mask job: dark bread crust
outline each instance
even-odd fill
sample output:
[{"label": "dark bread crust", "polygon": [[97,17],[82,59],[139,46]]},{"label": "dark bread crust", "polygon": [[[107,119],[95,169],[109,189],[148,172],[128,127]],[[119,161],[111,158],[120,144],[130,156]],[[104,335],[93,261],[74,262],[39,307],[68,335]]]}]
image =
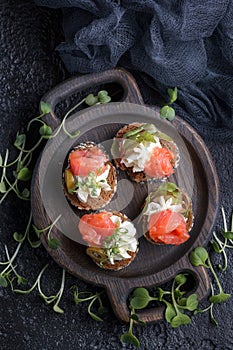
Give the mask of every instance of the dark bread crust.
[{"label": "dark bread crust", "polygon": [[[115,165],[119,168],[124,171],[127,171],[128,175],[130,176],[132,180],[138,183],[141,182],[146,181],[149,179],[154,179],[146,175],[144,171],[138,172],[133,172],[133,167],[127,167],[122,163],[120,158],[116,158],[118,159],[114,159]],[[173,142],[171,142],[164,140],[160,140],[161,145],[172,153],[174,157],[171,161],[173,168],[177,165],[179,158],[179,153],[177,145]],[[127,125],[120,129],[117,133],[115,137],[116,138],[123,138],[124,134],[127,132],[134,130],[143,125],[143,123],[134,123]]]},{"label": "dark bread crust", "polygon": [[[188,195],[185,191],[180,189],[182,196],[183,208],[187,208],[187,204],[188,206],[188,208],[189,214],[187,218],[186,225],[187,232],[189,232],[191,229],[193,225],[194,216],[193,214],[192,207],[192,203]],[[143,228],[144,236],[150,243],[160,245],[166,245],[166,244],[160,241],[159,242],[152,240],[149,234],[148,228],[147,226],[148,224],[147,219],[145,216],[143,219]]]},{"label": "dark bread crust", "polygon": [[[116,172],[115,168],[110,161],[106,161],[104,165],[109,165],[110,167],[109,173],[107,178],[107,182],[111,187],[111,191],[107,191],[101,188],[101,192],[99,197],[97,198],[93,198],[89,196],[86,203],[81,202],[78,198],[76,194],[72,194],[68,192],[64,179],[63,180],[63,186],[64,192],[66,196],[69,200],[71,204],[81,210],[97,210],[102,208],[108,204],[112,198],[116,190],[117,181]],[[80,146],[75,149],[83,148],[81,149],[87,148],[96,147],[96,144],[92,143],[87,143],[83,145]],[[69,169],[69,166],[66,168]]]},{"label": "dark bread crust", "polygon": [[[128,266],[135,258],[139,249],[137,248],[138,249],[134,252],[128,251],[126,252],[132,257],[127,259],[121,260],[115,260],[113,266],[110,262],[106,261],[101,264],[96,261],[93,259],[92,259],[94,263],[103,269],[117,271],[122,269]],[[127,216],[119,212],[114,211],[112,214],[120,217],[123,223],[125,221],[130,221]],[[104,248],[102,250],[104,253]]]},{"label": "dark bread crust", "polygon": [[131,263],[135,258],[138,251],[138,248],[136,252],[127,251],[127,253],[132,257],[128,259],[114,261],[114,265],[113,265],[109,262],[105,262],[101,265],[93,260],[100,268],[108,270],[117,271],[122,269],[130,265]]}]

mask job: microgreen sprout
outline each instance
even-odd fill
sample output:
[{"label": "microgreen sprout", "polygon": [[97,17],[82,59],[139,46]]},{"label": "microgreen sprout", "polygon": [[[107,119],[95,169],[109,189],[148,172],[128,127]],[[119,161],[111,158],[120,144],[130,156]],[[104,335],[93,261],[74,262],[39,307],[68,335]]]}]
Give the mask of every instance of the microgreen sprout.
[{"label": "microgreen sprout", "polygon": [[128,332],[125,333],[121,335],[120,339],[122,343],[129,344],[130,344],[138,348],[140,347],[140,342],[138,338],[133,334],[133,326],[134,322],[136,322],[140,324],[144,324],[143,323],[138,317],[135,313],[135,309],[132,307],[130,307],[130,320]]},{"label": "microgreen sprout", "polygon": [[167,91],[169,96],[169,102],[163,106],[160,110],[160,115],[161,117],[170,121],[171,121],[174,119],[175,115],[175,111],[171,106],[171,104],[175,102],[177,99],[177,87],[173,88],[175,89],[170,89],[170,87]]},{"label": "microgreen sprout", "polygon": [[8,261],[0,262],[0,265],[6,265],[6,266],[0,273],[0,286],[5,287],[9,286],[8,285],[8,282],[10,282],[10,275],[12,271],[18,278],[19,276],[17,272],[16,274],[15,266],[13,266],[13,263],[17,256],[21,246],[21,243],[18,243],[18,244],[11,258],[10,258],[8,250],[6,244],[5,246],[5,250]]},{"label": "microgreen sprout", "polygon": [[[12,259],[10,257],[7,246],[5,246],[6,255],[9,262],[9,266],[10,265],[15,276],[14,278],[17,278],[17,284],[19,285],[23,284],[27,284],[27,280],[17,272],[15,266],[12,265]],[[10,281],[13,282],[13,279]]]},{"label": "microgreen sprout", "polygon": [[224,293],[223,289],[221,285],[217,275],[214,269],[208,253],[205,248],[201,247],[197,247],[191,252],[190,257],[190,262],[191,262],[193,266],[203,266],[210,269],[217,284],[219,291],[220,292],[216,295],[212,295],[209,299],[209,301],[215,303],[213,304],[220,303],[226,301],[230,298],[231,295],[229,294]]},{"label": "microgreen sprout", "polygon": [[212,246],[216,253],[222,254],[224,262],[224,266],[220,265],[218,265],[219,269],[223,271],[223,272],[226,271],[228,264],[228,260],[226,252],[226,248],[232,249],[233,247],[233,214],[232,212],[231,221],[231,225],[229,231],[227,228],[227,223],[224,208],[221,208],[221,210],[223,221],[223,226],[224,226],[221,232],[221,235],[223,239],[224,237],[224,241],[223,241],[217,236],[216,232],[213,232],[214,241],[213,239],[211,242]]},{"label": "microgreen sprout", "polygon": [[50,225],[42,229],[38,229],[34,224],[33,227],[33,228],[38,237],[40,237],[41,233],[47,233],[48,246],[52,249],[57,249],[59,247],[60,243],[60,241],[56,238],[51,238],[51,234],[53,229],[58,221],[61,217],[61,215],[59,215]]},{"label": "microgreen sprout", "polygon": [[[96,321],[98,321],[102,322],[103,320],[102,318],[98,316],[108,312],[107,308],[103,306],[103,303],[101,297],[104,293],[104,291],[99,292],[95,293],[89,292],[80,292],[79,293],[78,288],[76,285],[71,288],[75,290],[73,295],[74,299],[76,305],[80,303],[89,301],[88,307],[87,310],[90,317]],[[93,305],[97,302],[98,302],[98,307],[97,311],[98,315],[93,312],[92,309]]]},{"label": "microgreen sprout", "polygon": [[48,304],[55,302],[53,308],[54,311],[58,313],[62,313],[64,312],[58,305],[60,301],[64,291],[65,281],[65,271],[63,268],[62,273],[61,285],[59,291],[54,295],[48,296],[43,293],[41,286],[41,279],[44,272],[48,265],[45,265],[43,269],[41,270],[36,279],[36,280],[32,286],[32,287],[26,290],[18,289],[14,289],[12,281],[11,283],[11,287],[14,292],[18,294],[22,294],[27,295],[37,288],[39,292],[40,297]]},{"label": "microgreen sprout", "polygon": [[32,212],[30,212],[29,218],[27,224],[24,234],[18,233],[16,230],[13,235],[14,240],[22,244],[27,237],[27,239],[32,248],[38,248],[40,246],[41,242],[40,240],[32,241],[30,235],[31,228],[32,224]]},{"label": "microgreen sprout", "polygon": [[[210,318],[213,325],[218,326],[218,322],[217,321],[214,317],[213,312],[213,308],[214,304],[212,301],[209,306],[204,309],[200,309],[198,308],[194,311],[194,315],[201,313],[204,313],[208,311],[210,312]],[[214,291],[212,283],[210,283],[211,291],[211,296],[215,295],[214,294]]]},{"label": "microgreen sprout", "polygon": [[110,102],[111,101],[111,97],[109,96],[107,91],[106,90],[102,90],[98,92],[97,96],[92,95],[94,94],[89,94],[85,99],[85,103],[89,106],[93,106],[97,104],[105,104]]},{"label": "microgreen sprout", "polygon": [[42,101],[41,100],[40,107],[41,113],[38,117],[34,118],[31,120],[30,121],[27,126],[27,131],[29,131],[30,127],[33,122],[38,121],[42,123],[44,122],[41,119],[42,117],[51,112],[51,106],[49,104]]}]

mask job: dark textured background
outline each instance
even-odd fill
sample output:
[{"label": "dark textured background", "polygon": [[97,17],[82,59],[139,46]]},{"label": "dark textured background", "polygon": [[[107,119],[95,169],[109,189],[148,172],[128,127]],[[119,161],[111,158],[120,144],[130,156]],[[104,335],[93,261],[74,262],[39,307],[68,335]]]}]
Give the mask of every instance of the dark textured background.
[{"label": "dark textured background", "polygon": [[[0,31],[1,35],[0,66],[0,149],[1,155],[6,147],[11,147],[18,129],[22,129],[27,121],[38,114],[38,103],[45,92],[68,76],[59,58],[54,49],[61,40],[62,33],[59,33],[60,13],[53,10],[47,10],[37,7],[29,1],[4,1],[0,2]],[[36,291],[27,296],[18,296],[13,294],[9,288],[0,290],[0,349],[62,349],[121,349],[120,336],[128,328],[116,319],[111,310],[103,323],[97,323],[88,317],[85,305],[75,306],[70,288],[74,284],[78,284],[80,290],[96,290],[71,276],[67,276],[65,292],[61,301],[60,306],[66,311],[62,316],[53,312],[51,306],[46,305],[39,297]],[[135,333],[141,341],[141,349],[207,349],[233,349],[232,332],[232,300],[215,308],[215,315],[219,323],[217,328],[210,323],[208,314],[198,315],[192,319],[191,324],[175,330],[164,322],[144,327],[135,327]],[[50,266],[42,279],[45,293],[51,294],[56,293],[59,288],[61,275],[61,269],[55,264],[42,247],[34,250],[26,243],[20,252],[17,262],[19,271],[32,283],[40,270],[47,262]],[[220,177],[222,204],[226,209],[228,219],[233,207],[232,173],[233,163],[233,144],[221,144],[216,140],[205,140],[213,156]],[[29,210],[27,205],[23,205],[11,194],[1,207],[0,258],[4,259],[4,244],[8,244],[8,249],[13,252],[16,245],[12,238],[12,234],[15,230],[23,231]],[[226,273],[220,274],[223,285],[227,292],[231,292],[233,283],[232,268],[232,254],[228,253],[230,266]],[[138,80],[144,98],[147,103],[155,103],[156,101],[152,92]],[[222,225],[219,215],[217,229]],[[218,258],[215,254],[213,258],[217,264]]]}]

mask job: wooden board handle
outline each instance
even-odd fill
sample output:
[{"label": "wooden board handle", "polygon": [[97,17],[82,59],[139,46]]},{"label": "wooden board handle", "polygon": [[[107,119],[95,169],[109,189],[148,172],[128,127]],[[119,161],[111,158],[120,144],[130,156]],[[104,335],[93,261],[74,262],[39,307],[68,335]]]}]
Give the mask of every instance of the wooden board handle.
[{"label": "wooden board handle", "polygon": [[[123,322],[128,323],[129,321],[130,311],[128,305],[128,298],[129,294],[132,290],[127,289],[127,285],[123,286],[122,283],[120,287],[116,285],[112,287],[108,285],[107,292],[108,296],[110,300],[113,310],[116,316]],[[194,277],[196,283],[195,287],[191,292],[196,294],[199,302],[203,300],[206,297],[210,290],[210,284],[209,277],[207,271],[203,266],[193,267],[189,261],[188,257],[186,255],[185,260],[185,268],[180,268],[182,269],[175,274],[188,272]],[[157,307],[136,311],[136,312],[140,319],[146,323],[156,322],[164,320],[165,306]],[[144,287],[147,288],[147,286]]]},{"label": "wooden board handle", "polygon": [[111,83],[117,83],[122,87],[123,91],[123,97],[120,102],[129,102],[138,104],[142,104],[144,103],[140,92],[135,80],[134,79],[131,74],[122,69],[114,69],[99,73],[89,74],[81,76],[73,77],[61,83],[48,92],[47,94],[43,96],[42,100],[47,103],[50,104],[52,111],[43,118],[44,121],[54,129],[60,124],[60,119],[56,116],[55,112],[55,108],[58,103],[68,97],[75,93],[81,92],[86,89],[100,85]]}]

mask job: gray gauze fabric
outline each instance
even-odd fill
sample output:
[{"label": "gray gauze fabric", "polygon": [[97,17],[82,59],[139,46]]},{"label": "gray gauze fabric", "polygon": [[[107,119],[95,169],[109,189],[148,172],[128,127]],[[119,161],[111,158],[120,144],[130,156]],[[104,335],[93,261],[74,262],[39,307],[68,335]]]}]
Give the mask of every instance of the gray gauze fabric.
[{"label": "gray gauze fabric", "polygon": [[148,77],[153,88],[164,95],[167,87],[177,86],[179,90],[179,96],[175,108],[177,113],[191,124],[205,137],[216,138],[226,141],[233,141],[233,0],[136,0],[109,1],[99,0],[35,0],[38,5],[63,9],[63,26],[65,41],[56,48],[70,73],[87,73],[104,71],[118,65],[142,73],[144,77]]}]

